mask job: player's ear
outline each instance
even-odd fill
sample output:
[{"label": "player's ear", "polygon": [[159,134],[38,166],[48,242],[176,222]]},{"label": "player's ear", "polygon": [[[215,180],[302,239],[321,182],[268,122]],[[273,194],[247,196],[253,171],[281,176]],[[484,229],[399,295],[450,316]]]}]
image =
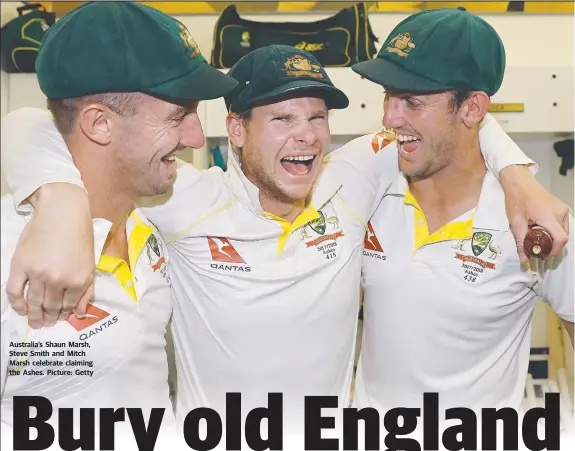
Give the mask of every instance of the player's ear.
[{"label": "player's ear", "polygon": [[112,115],[114,114],[107,106],[97,103],[93,103],[83,107],[79,113],[78,118],[78,124],[85,136],[86,136],[91,140],[101,145],[106,145],[110,143],[113,126]]},{"label": "player's ear", "polygon": [[484,91],[472,91],[467,99],[463,103],[458,112],[461,120],[467,127],[472,128],[478,125],[484,118],[488,111],[490,103],[490,98]]},{"label": "player's ear", "polygon": [[226,125],[228,133],[228,136],[232,145],[237,148],[242,148],[245,142],[247,132],[247,128],[246,119],[245,119],[234,113],[229,113],[226,120]]}]

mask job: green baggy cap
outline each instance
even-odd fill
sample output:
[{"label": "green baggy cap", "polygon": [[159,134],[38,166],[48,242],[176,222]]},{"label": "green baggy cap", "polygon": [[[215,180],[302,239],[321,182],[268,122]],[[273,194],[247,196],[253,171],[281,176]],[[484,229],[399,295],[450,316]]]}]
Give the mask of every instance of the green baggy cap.
[{"label": "green baggy cap", "polygon": [[294,47],[283,45],[270,45],[255,50],[244,56],[233,65],[228,74],[239,82],[238,88],[224,98],[229,111],[240,114],[259,104],[270,102],[293,93],[309,94],[324,99],[328,109],[345,109],[349,104],[349,100],[343,92],[334,86],[324,69],[312,54]]},{"label": "green baggy cap", "polygon": [[176,19],[153,8],[133,2],[105,2],[89,2],[72,10],[49,28],[41,44],[36,62],[36,70],[41,90],[49,98],[55,99],[68,98],[108,92],[141,92],[167,99],[182,100],[206,100],[221,97],[234,89],[237,85],[236,81],[211,66],[206,62],[186,27]]},{"label": "green baggy cap", "polygon": [[368,79],[388,89],[423,93],[449,90],[482,91],[491,96],[497,92],[501,85],[504,75],[506,60],[504,46],[497,32],[483,19],[461,7],[427,10],[411,15],[396,26],[385,41],[376,58],[352,66],[353,70]]}]

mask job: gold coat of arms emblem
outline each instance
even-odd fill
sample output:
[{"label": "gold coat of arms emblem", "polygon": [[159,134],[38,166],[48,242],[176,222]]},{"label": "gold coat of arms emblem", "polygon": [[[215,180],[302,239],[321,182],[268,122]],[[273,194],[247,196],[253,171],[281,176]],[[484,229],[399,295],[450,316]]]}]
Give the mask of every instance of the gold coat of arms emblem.
[{"label": "gold coat of arms emblem", "polygon": [[392,39],[386,49],[387,52],[393,53],[397,54],[402,57],[407,57],[412,49],[416,47],[416,46],[413,42],[411,34],[409,32],[405,32],[399,34]]}]

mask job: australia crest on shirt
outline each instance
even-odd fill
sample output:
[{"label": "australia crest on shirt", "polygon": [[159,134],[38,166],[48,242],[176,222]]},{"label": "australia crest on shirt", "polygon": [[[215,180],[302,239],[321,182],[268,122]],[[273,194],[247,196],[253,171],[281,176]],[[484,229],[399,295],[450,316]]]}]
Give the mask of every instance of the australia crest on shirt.
[{"label": "australia crest on shirt", "polygon": [[319,211],[319,217],[309,222],[302,229],[300,238],[305,244],[307,248],[315,248],[318,252],[322,253],[327,260],[332,259],[336,257],[339,244],[338,239],[344,236],[339,220],[332,208],[327,208]]},{"label": "australia crest on shirt", "polygon": [[149,237],[146,243],[146,252],[150,266],[154,272],[159,272],[166,282],[171,286],[171,281],[169,277],[166,259],[165,256],[165,250],[162,244],[153,233]]},{"label": "australia crest on shirt", "polygon": [[492,271],[496,269],[496,263],[498,258],[502,253],[501,249],[496,244],[491,233],[483,231],[475,231],[471,238],[462,239],[457,241],[452,247],[454,251],[454,258],[461,261],[462,274],[463,278],[466,282],[473,283],[477,281],[488,271]]}]

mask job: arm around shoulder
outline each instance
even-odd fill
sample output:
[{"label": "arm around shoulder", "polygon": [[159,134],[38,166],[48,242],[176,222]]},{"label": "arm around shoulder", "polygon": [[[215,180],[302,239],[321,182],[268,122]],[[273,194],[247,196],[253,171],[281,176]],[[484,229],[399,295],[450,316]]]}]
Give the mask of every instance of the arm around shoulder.
[{"label": "arm around shoulder", "polygon": [[162,195],[140,199],[138,206],[148,220],[154,224],[163,239],[167,243],[186,237],[189,232],[206,217],[210,215],[227,204],[233,201],[233,196],[224,183],[225,173],[219,168],[215,167],[208,170],[198,170],[191,164],[178,160],[178,167],[176,180],[171,190],[167,193]]},{"label": "arm around shoulder", "polygon": [[385,193],[400,174],[398,159],[398,150],[394,134],[385,131],[381,131],[354,139],[331,153],[325,159],[324,170],[340,180],[342,184],[340,195],[348,207],[361,216],[367,221],[371,216]]},{"label": "arm around shoulder", "polygon": [[523,165],[536,174],[538,167],[535,162],[528,157],[502,128],[495,118],[491,114],[487,113],[480,125],[479,138],[481,151],[488,169],[497,177],[506,168],[513,165]]},{"label": "arm around shoulder", "polygon": [[78,170],[75,166],[70,153],[62,136],[58,131],[48,110],[34,108],[22,108],[9,113],[2,118],[1,146],[2,150],[2,165],[7,183],[14,195],[15,206],[21,211],[31,211],[30,205],[26,202],[38,189],[47,184],[59,182],[73,184],[83,188],[83,184]]}]

